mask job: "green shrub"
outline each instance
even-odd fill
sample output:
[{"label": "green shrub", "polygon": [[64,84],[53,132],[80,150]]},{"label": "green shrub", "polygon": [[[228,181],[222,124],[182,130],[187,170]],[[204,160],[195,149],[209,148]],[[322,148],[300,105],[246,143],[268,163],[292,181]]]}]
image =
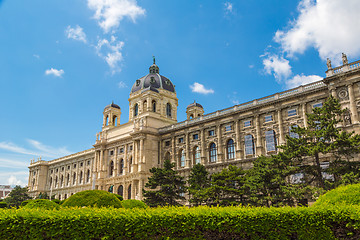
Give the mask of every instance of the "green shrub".
[{"label": "green shrub", "polygon": [[19,206],[23,207],[29,203],[29,202],[33,200],[26,200],[20,203],[22,204]]},{"label": "green shrub", "polygon": [[339,204],[356,205],[360,205],[360,184],[353,184],[351,185],[341,186],[326,193],[320,196],[314,204],[314,206],[325,205],[335,205]]},{"label": "green shrub", "polygon": [[98,190],[89,190],[85,191],[79,192],[66,199],[62,205],[62,206],[69,207],[81,207],[85,206],[92,207],[110,207],[121,208],[122,206],[121,201],[113,194],[106,191]]},{"label": "green shrub", "polygon": [[236,207],[195,207],[191,208],[181,207],[149,208],[145,209],[81,208],[63,208],[59,210],[25,209],[0,209],[0,239],[130,239],[245,239],[329,239],[359,239],[360,233],[360,206],[355,205],[351,206],[339,205],[341,206],[331,206],[311,208],[304,207],[264,208]]},{"label": "green shrub", "polygon": [[23,208],[26,209],[32,209],[37,208],[42,209],[46,209],[50,210],[55,209],[59,209],[59,205],[58,204],[47,199],[36,199],[28,202]]},{"label": "green shrub", "polygon": [[55,199],[50,200],[55,203],[60,204],[61,201],[59,199],[53,198]]},{"label": "green shrub", "polygon": [[5,202],[0,202],[0,208],[7,208],[7,203]]},{"label": "green shrub", "polygon": [[113,194],[121,201],[123,201],[123,196],[122,196],[118,194]]},{"label": "green shrub", "polygon": [[120,203],[122,203],[123,208],[127,209],[140,208],[145,208],[148,206],[145,203],[139,200],[134,200],[130,199],[128,200],[124,200]]}]

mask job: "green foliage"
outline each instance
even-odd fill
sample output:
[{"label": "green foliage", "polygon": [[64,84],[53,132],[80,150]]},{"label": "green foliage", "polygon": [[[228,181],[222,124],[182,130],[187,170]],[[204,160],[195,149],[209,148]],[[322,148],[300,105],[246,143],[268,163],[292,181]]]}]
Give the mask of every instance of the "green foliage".
[{"label": "green foliage", "polygon": [[51,201],[57,204],[61,204],[61,202],[63,202],[58,199],[55,198],[51,199]]},{"label": "green foliage", "polygon": [[241,168],[235,166],[229,165],[229,167],[222,169],[222,171],[218,173],[214,173],[211,177],[211,183],[210,187],[206,189],[207,195],[211,204],[214,205],[226,206],[242,204],[246,205],[246,194],[245,175],[245,171]]},{"label": "green foliage", "polygon": [[29,202],[33,200],[26,200],[22,202],[20,206],[23,207],[29,203]]},{"label": "green foliage", "polygon": [[192,167],[188,181],[189,188],[188,186],[189,200],[189,202],[196,206],[200,205],[205,202],[207,201],[208,197],[205,190],[204,189],[208,188],[210,185],[210,180],[208,176],[208,173],[204,165],[202,165],[199,163],[195,165]]},{"label": "green foliage", "polygon": [[148,178],[148,181],[145,186],[147,188],[151,190],[143,190],[143,195],[145,198],[144,202],[149,206],[153,207],[160,206],[177,206],[181,204],[177,200],[186,200],[182,195],[186,190],[185,183],[183,177],[179,176],[177,172],[173,169],[175,164],[170,162],[170,160],[164,160],[164,168],[155,168],[150,169],[152,176]]},{"label": "green foliage", "polygon": [[122,198],[124,197],[118,194],[113,194],[121,201],[125,200]]},{"label": "green foliage", "polygon": [[127,209],[140,208],[147,208],[147,205],[142,201],[138,200],[128,199],[129,200],[124,200],[121,202],[123,207],[123,208]]},{"label": "green foliage", "polygon": [[32,239],[315,239],[357,239],[360,234],[360,206],[341,206],[314,207],[308,208],[301,207],[295,208],[288,207],[278,208],[221,207],[213,208],[203,206],[190,208],[182,207],[174,207],[139,209],[75,208],[67,208],[59,210],[25,209],[0,209],[0,239],[21,239],[25,238]]},{"label": "green foliage", "polygon": [[121,208],[122,206],[121,201],[113,194],[106,191],[100,190],[89,190],[85,191],[79,192],[71,196],[67,199],[66,199],[62,205],[62,206],[67,207],[81,207],[85,206],[90,207],[108,207]]},{"label": "green foliage", "polygon": [[59,204],[56,203],[47,199],[35,199],[30,201],[24,206],[22,207],[25,209],[31,209],[38,208],[43,210],[45,209],[50,210],[55,209],[59,209]]},{"label": "green foliage", "polygon": [[31,199],[31,197],[27,194],[28,190],[27,187],[22,188],[22,187],[18,185],[16,186],[15,186],[13,190],[9,193],[8,197],[5,198],[5,202],[7,203],[9,207],[16,207],[16,208],[20,207],[20,206],[23,201]]},{"label": "green foliage", "polygon": [[0,208],[7,208],[7,203],[5,202],[0,202]]},{"label": "green foliage", "polygon": [[353,205],[360,205],[360,184],[354,184],[352,185],[340,186],[337,188],[329,191],[323,195],[321,195],[315,203],[314,206],[329,205],[336,205],[340,204]]}]

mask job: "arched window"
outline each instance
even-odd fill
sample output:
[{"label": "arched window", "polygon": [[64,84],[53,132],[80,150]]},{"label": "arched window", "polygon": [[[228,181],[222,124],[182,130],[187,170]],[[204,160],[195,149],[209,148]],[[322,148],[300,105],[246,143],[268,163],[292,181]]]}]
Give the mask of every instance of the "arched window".
[{"label": "arched window", "polygon": [[142,112],[146,112],[147,110],[147,102],[146,99],[143,103],[143,108]]},{"label": "arched window", "polygon": [[113,187],[115,186],[111,185],[108,190],[108,192],[113,193]]},{"label": "arched window", "polygon": [[77,184],[76,183],[76,173],[73,173],[73,185]]},{"label": "arched window", "polygon": [[80,178],[79,183],[81,184],[83,180],[83,172],[81,170],[80,174]]},{"label": "arched window", "polygon": [[64,199],[67,199],[67,194],[65,194],[64,197]]},{"label": "arched window", "polygon": [[121,196],[123,196],[123,185],[120,185],[118,189],[118,193],[117,194]]},{"label": "arched window", "polygon": [[129,164],[128,168],[130,169],[128,170],[130,174],[131,170],[132,160],[132,157],[130,157]]},{"label": "arched window", "polygon": [[114,163],[112,160],[110,163],[109,176],[112,177],[113,176],[114,168]]},{"label": "arched window", "polygon": [[191,119],[195,118],[194,117],[192,113],[189,117]]},{"label": "arched window", "polygon": [[106,119],[106,126],[108,126],[109,122],[109,116],[107,116]]},{"label": "arched window", "polygon": [[172,108],[171,110],[171,104],[169,103],[167,103],[166,108],[166,115],[170,117],[171,117],[171,112]]},{"label": "arched window", "polygon": [[171,157],[169,152],[168,151],[165,155],[165,159],[163,160],[171,160]]},{"label": "arched window", "polygon": [[61,175],[60,180],[60,187],[63,187],[63,175]]},{"label": "arched window", "polygon": [[128,199],[131,199],[131,183],[128,188]]},{"label": "arched window", "polygon": [[117,116],[113,116],[113,125],[116,126],[117,126]]},{"label": "arched window", "polygon": [[69,186],[70,182],[70,175],[68,172],[66,179],[66,186]]},{"label": "arched window", "polygon": [[138,104],[135,104],[134,109],[134,116],[137,116],[138,114]]},{"label": "arched window", "polygon": [[216,162],[217,160],[217,152],[216,145],[215,143],[211,143],[210,145],[210,149],[209,154],[210,162]]},{"label": "arched window", "polygon": [[269,130],[265,132],[266,147],[267,151],[268,152],[272,152],[276,151],[276,140],[275,131],[273,130]]},{"label": "arched window", "polygon": [[122,159],[121,158],[120,163],[119,174],[122,175],[123,174],[124,164],[124,160]]},{"label": "arched window", "polygon": [[228,139],[227,146],[227,159],[234,159],[235,157],[235,153],[234,142],[231,138],[229,141]]},{"label": "arched window", "polygon": [[52,182],[53,178],[51,176],[50,178],[50,182],[49,183],[51,189],[52,187]]},{"label": "arched window", "polygon": [[89,183],[90,181],[90,169],[88,169],[87,172],[87,177],[86,182]]},{"label": "arched window", "polygon": [[200,150],[198,146],[197,145],[194,149],[194,164],[197,164],[201,162],[200,154]]},{"label": "arched window", "polygon": [[156,112],[156,101],[153,100],[152,103],[152,111],[155,112]]},{"label": "arched window", "polygon": [[181,150],[179,155],[180,159],[180,167],[185,167],[185,151],[183,150]]},{"label": "arched window", "polygon": [[58,185],[58,177],[56,175],[55,182],[55,186],[57,189]]},{"label": "arched window", "polygon": [[299,127],[296,125],[291,125],[293,126],[289,126],[289,136],[292,138],[299,138],[299,135],[297,133],[293,132],[293,129]]},{"label": "arched window", "polygon": [[254,139],[252,135],[246,135],[245,138],[245,155],[254,155],[255,151],[254,144]]}]

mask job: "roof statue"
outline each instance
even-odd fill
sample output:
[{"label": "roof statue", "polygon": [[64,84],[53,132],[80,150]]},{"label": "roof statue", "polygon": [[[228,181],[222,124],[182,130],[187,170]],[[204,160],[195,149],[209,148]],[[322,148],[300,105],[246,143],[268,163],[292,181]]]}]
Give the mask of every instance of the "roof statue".
[{"label": "roof statue", "polygon": [[328,69],[332,69],[331,62],[331,61],[328,57],[327,59],[327,63],[326,61],[327,67]]},{"label": "roof statue", "polygon": [[342,57],[343,65],[347,65],[348,64],[348,60],[346,54],[344,53],[342,53]]}]

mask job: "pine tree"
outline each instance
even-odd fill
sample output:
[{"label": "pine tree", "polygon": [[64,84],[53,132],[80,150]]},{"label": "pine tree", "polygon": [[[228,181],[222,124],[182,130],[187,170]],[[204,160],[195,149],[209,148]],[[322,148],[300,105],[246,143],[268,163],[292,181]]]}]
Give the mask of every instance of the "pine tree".
[{"label": "pine tree", "polygon": [[[304,174],[303,182],[307,185],[312,185],[324,189],[328,189],[334,187],[334,180],[338,183],[342,175],[346,173],[350,170],[358,171],[359,162],[352,161],[355,154],[359,153],[360,140],[360,136],[353,133],[347,133],[339,128],[338,124],[342,122],[341,117],[346,110],[342,110],[338,100],[330,96],[321,108],[314,108],[313,113],[307,114],[308,120],[308,127],[296,127],[291,130],[299,137],[291,137],[287,136],[287,140],[285,145],[278,147],[283,149],[285,156],[292,160],[292,165],[301,167]],[[320,158],[327,155],[331,161],[330,168],[326,170],[322,168]],[[334,176],[335,179],[331,179],[331,175],[327,175],[326,171]]]},{"label": "pine tree", "polygon": [[22,187],[18,185],[16,186],[15,186],[13,190],[9,193],[8,197],[5,198],[5,202],[7,203],[9,207],[14,207],[18,208],[21,204],[23,201],[31,199],[32,198],[28,195],[28,191],[27,187],[22,188]]},{"label": "pine tree", "polygon": [[188,184],[189,202],[196,206],[200,205],[205,202],[206,202],[207,198],[207,196],[205,193],[204,189],[208,188],[210,185],[210,181],[208,175],[208,173],[204,165],[202,165],[199,163],[195,165],[192,167],[188,181]]},{"label": "pine tree", "polygon": [[152,176],[148,178],[148,181],[145,186],[148,190],[143,189],[143,195],[145,198],[144,202],[148,205],[152,207],[161,206],[175,206],[182,205],[177,201],[186,199],[183,195],[186,190],[185,183],[183,177],[179,176],[175,170],[173,170],[175,164],[170,162],[170,160],[164,160],[164,168],[155,168],[150,169]]}]

